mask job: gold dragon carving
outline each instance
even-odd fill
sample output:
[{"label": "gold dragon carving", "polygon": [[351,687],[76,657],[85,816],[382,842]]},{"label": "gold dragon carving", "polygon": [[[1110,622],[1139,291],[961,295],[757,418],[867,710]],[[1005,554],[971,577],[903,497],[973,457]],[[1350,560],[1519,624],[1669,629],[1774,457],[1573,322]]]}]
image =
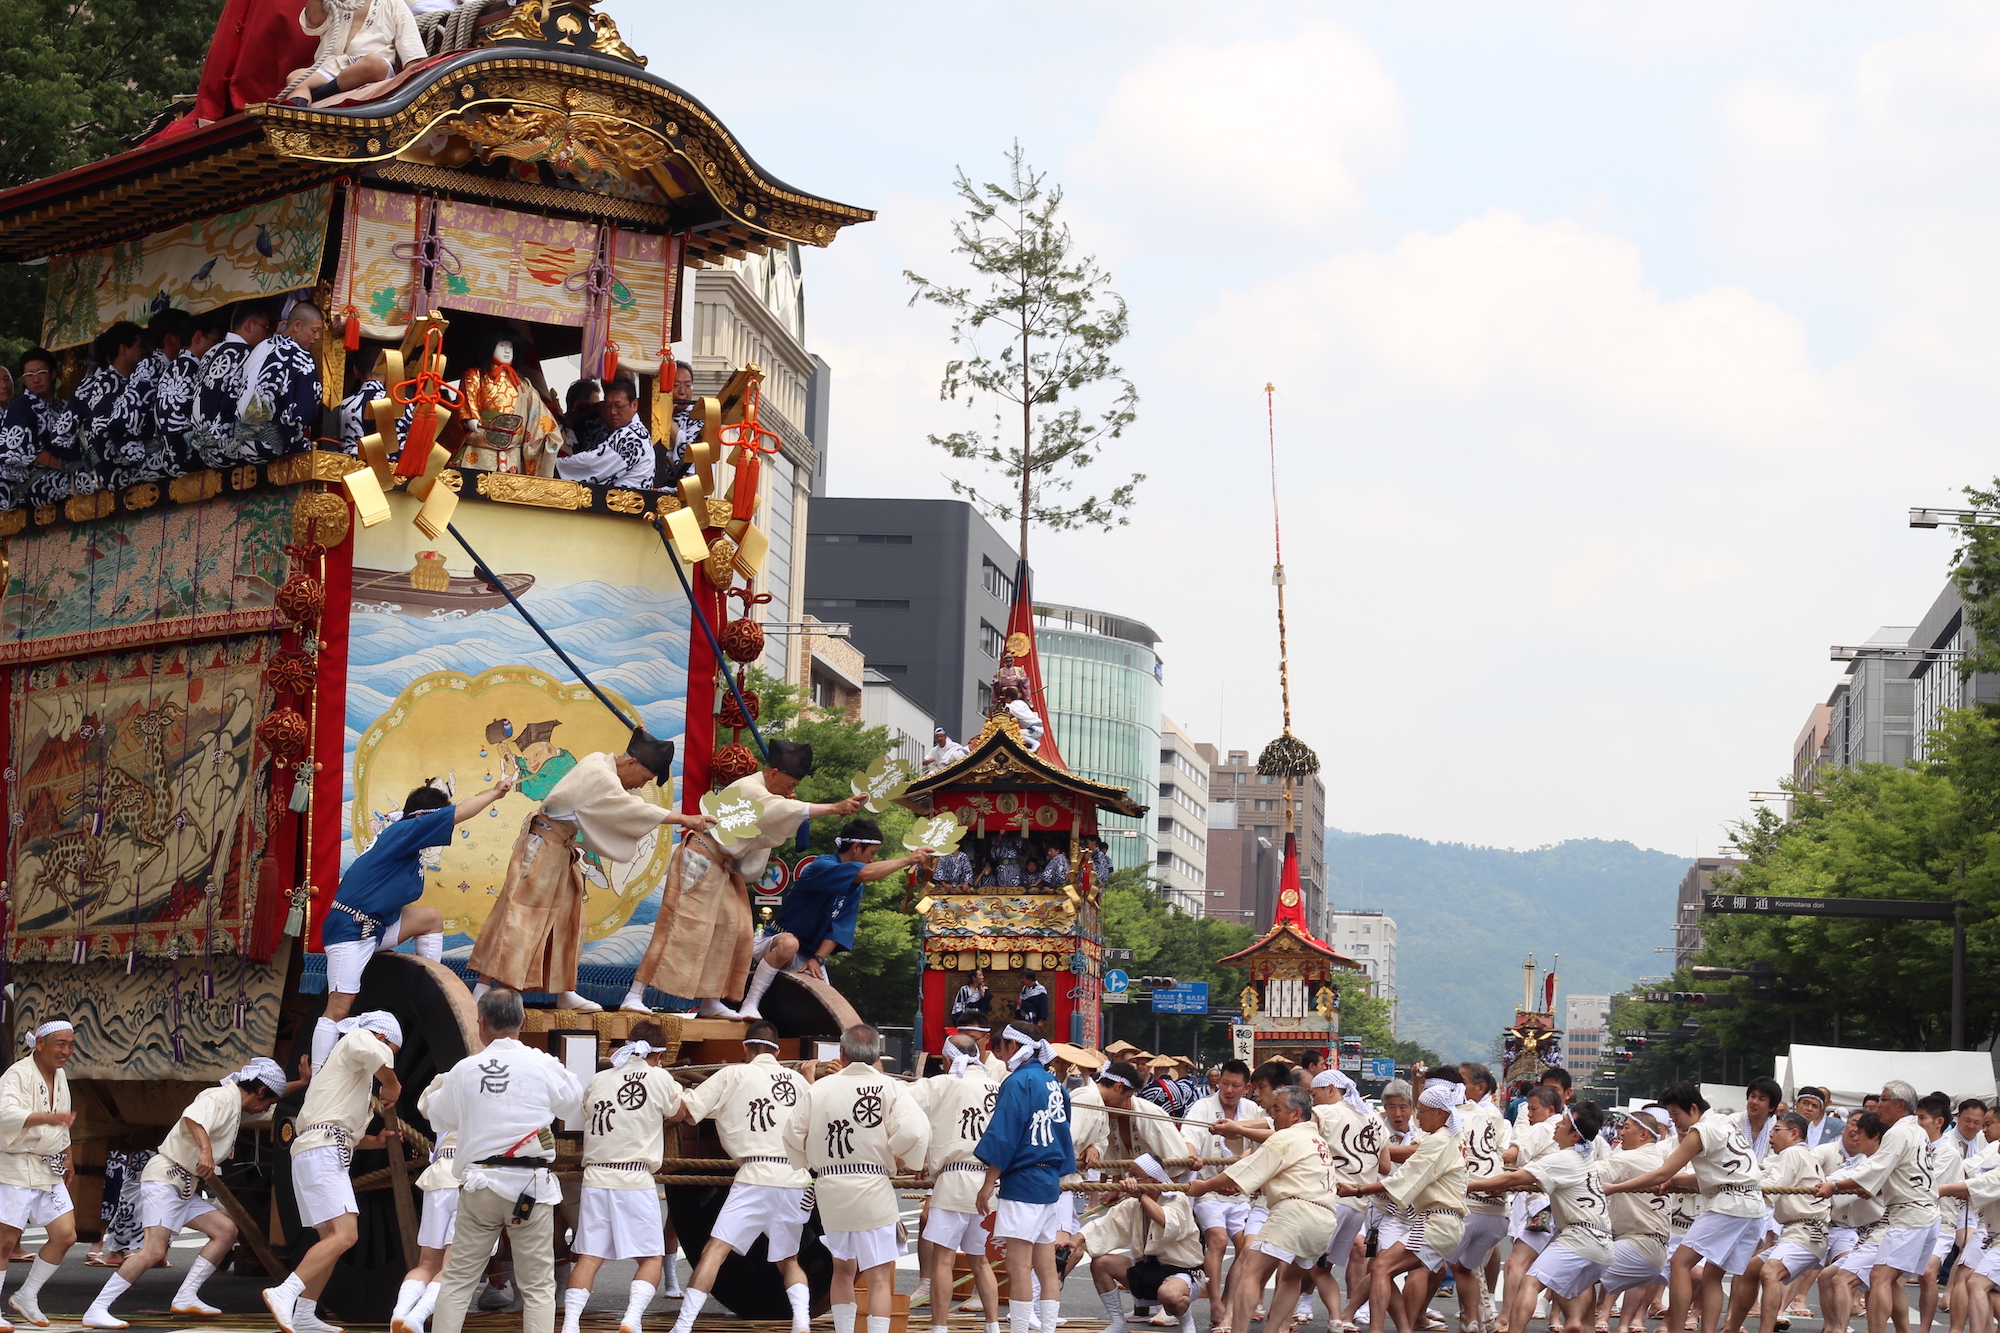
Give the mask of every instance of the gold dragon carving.
[{"label": "gold dragon carving", "polygon": [[480,150],[481,160],[491,163],[496,157],[528,161],[547,161],[560,169],[579,161],[596,171],[643,171],[662,162],[671,150],[667,142],[650,132],[617,120],[545,107],[526,106],[503,112],[492,112],[459,122],[459,131]]}]

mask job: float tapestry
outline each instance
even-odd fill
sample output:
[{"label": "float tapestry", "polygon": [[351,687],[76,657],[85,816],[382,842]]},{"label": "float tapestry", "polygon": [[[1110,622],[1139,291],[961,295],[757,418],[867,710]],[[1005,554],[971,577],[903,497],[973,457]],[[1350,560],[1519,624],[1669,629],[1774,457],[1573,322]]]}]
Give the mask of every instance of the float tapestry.
[{"label": "float tapestry", "polygon": [[8,705],[10,749],[7,790],[10,827],[8,957],[15,961],[79,961],[114,958],[240,952],[254,914],[260,819],[253,728],[270,708],[262,673],[278,635],[247,635],[13,667]]},{"label": "float tapestry", "polygon": [[[463,960],[496,899],[520,825],[565,772],[591,752],[622,753],[629,730],[569,672],[502,595],[474,577],[464,552],[431,550],[407,520],[415,504],[398,492],[390,497],[399,520],[357,532],[346,700],[347,800],[342,867],[367,847],[420,782],[447,780],[460,798],[474,795],[510,771],[521,777],[521,788],[463,826],[426,863],[424,900],[445,917],[446,961]],[[659,738],[679,741],[683,732],[689,611],[653,528],[630,520],[511,505],[465,504],[453,523],[495,565],[502,582],[620,708]],[[634,964],[647,943],[671,846],[670,826],[645,840],[630,863],[611,863],[585,852],[585,965]],[[671,807],[673,794],[649,783],[641,797]]]}]

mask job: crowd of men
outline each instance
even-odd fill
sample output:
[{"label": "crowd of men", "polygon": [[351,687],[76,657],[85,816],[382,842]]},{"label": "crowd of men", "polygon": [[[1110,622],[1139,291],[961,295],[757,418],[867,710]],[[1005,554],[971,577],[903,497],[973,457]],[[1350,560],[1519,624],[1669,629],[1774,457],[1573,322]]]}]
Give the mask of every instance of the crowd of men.
[{"label": "crowd of men", "polygon": [[[742,1059],[685,1088],[667,1067],[662,1029],[642,1021],[589,1081],[518,1038],[526,1015],[519,992],[493,987],[477,999],[480,1045],[416,1099],[438,1136],[421,1188],[420,1256],[394,1304],[395,1333],[458,1333],[504,1234],[527,1333],[574,1333],[604,1262],[635,1261],[620,1328],[639,1333],[657,1295],[682,1296],[673,1333],[692,1333],[726,1259],[764,1240],[799,1333],[811,1325],[811,1290],[798,1256],[815,1213],[832,1267],[834,1333],[888,1333],[898,1258],[915,1239],[922,1282],[910,1301],[943,1333],[961,1260],[988,1333],[1003,1319],[990,1246],[1004,1254],[1009,1333],[1056,1333],[1064,1281],[1081,1269],[1100,1297],[1110,1333],[1128,1333],[1128,1314],[1193,1333],[1204,1306],[1210,1333],[1302,1325],[1323,1300],[1329,1330],[1449,1328],[1431,1302],[1449,1280],[1462,1333],[1526,1333],[1546,1299],[1552,1330],[1635,1330],[1780,1333],[1815,1288],[1828,1333],[1931,1326],[1943,1311],[1951,1333],[1987,1333],[2000,1309],[2000,1246],[1987,1250],[2000,1203],[2000,1115],[1895,1081],[1843,1117],[1812,1087],[1787,1104],[1774,1080],[1753,1080],[1740,1113],[1714,1112],[1691,1082],[1618,1114],[1572,1098],[1567,1075],[1554,1068],[1507,1114],[1487,1066],[1466,1062],[1390,1082],[1374,1104],[1324,1059],[1221,1064],[1200,1098],[1094,1050],[1050,1043],[1025,1019],[951,1034],[937,1072],[911,1082],[882,1072],[880,1035],[864,1024],[847,1030],[832,1063],[780,1063],[778,1031],[762,1020],[745,1028]],[[358,1240],[352,1157],[397,1135],[399,1022],[375,1010],[344,1018],[295,1115],[289,1173],[299,1219],[319,1236],[264,1299],[284,1333],[336,1333],[316,1305],[336,1262]],[[200,1192],[235,1147],[239,1125],[298,1089],[273,1060],[258,1059],[191,1102],[144,1173],[144,1240],[81,1315],[87,1329],[126,1328],[112,1308],[188,1227],[208,1238],[171,1299],[176,1317],[215,1317],[200,1289],[236,1241],[236,1226]],[[0,1075],[0,1247],[41,1226],[47,1238],[6,1306],[21,1323],[47,1328],[40,1292],[77,1234],[67,1189],[73,1025],[56,1016],[25,1034],[31,1052]],[[678,1240],[662,1216],[657,1183],[673,1123],[711,1121],[736,1175],[683,1294],[675,1286]],[[567,1189],[553,1169],[562,1122],[583,1122],[581,1178]],[[929,1191],[914,1237],[903,1227],[898,1192],[916,1182]]]}]

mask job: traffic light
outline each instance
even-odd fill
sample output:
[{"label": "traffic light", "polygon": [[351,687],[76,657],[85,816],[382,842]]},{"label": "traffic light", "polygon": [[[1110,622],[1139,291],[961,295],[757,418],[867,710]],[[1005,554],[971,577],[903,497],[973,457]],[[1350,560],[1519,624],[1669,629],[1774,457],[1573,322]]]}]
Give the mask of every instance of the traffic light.
[{"label": "traffic light", "polygon": [[1143,984],[1155,989],[1173,989],[1178,985],[1177,980],[1170,976],[1163,977],[1149,976],[1144,976],[1138,979]]},{"label": "traffic light", "polygon": [[1774,965],[1766,961],[1756,961],[1751,963],[1748,972],[1751,988],[1751,993],[1754,997],[1769,999],[1774,994],[1777,975]]}]

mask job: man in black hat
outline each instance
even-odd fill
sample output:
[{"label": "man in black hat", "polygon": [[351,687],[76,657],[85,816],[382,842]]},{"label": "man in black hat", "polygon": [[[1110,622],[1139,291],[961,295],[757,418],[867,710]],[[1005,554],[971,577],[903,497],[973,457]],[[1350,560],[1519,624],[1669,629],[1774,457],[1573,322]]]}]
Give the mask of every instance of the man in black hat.
[{"label": "man in black hat", "polygon": [[502,889],[478,935],[467,964],[482,978],[474,997],[495,983],[523,991],[557,993],[559,1007],[588,1012],[602,1007],[575,992],[583,929],[584,880],[575,850],[578,845],[612,864],[635,860],[641,841],[664,824],[679,825],[693,832],[709,828],[715,821],[705,814],[684,815],[640,797],[637,790],[655,781],[669,787],[674,747],[635,726],[624,754],[615,757],[602,751],[588,755],[559,780],[524,823],[511,855]]},{"label": "man in black hat", "polygon": [[685,838],[668,870],[651,940],[621,1009],[645,1011],[644,992],[648,984],[670,994],[700,1000],[701,1017],[739,1017],[722,1001],[741,997],[752,965],[753,927],[748,887],[762,880],[771,851],[792,839],[808,818],[852,815],[865,801],[859,794],[838,802],[812,804],[794,799],[799,782],[813,771],[812,745],[775,739],[770,742],[766,768],[731,785],[730,794],[754,799],[762,811],[755,831],[731,848],[707,835]]}]

